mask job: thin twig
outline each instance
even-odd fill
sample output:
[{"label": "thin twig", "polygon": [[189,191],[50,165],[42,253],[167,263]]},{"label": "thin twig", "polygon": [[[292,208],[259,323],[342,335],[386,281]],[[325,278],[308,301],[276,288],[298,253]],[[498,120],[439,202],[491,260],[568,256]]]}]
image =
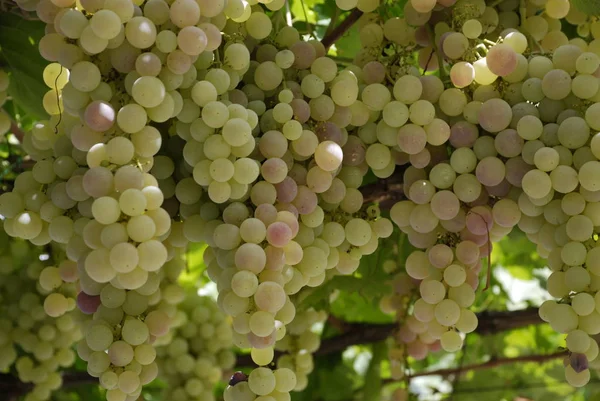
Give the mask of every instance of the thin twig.
[{"label": "thin twig", "polygon": [[410,376],[413,378],[427,376],[443,376],[443,377],[475,370],[480,370],[492,368],[508,364],[528,362],[535,362],[540,363],[563,357],[567,355],[566,350],[552,354],[532,355],[528,355],[510,358],[502,358],[492,359],[483,363],[468,365],[462,367],[441,369],[430,371],[418,372]]},{"label": "thin twig", "polygon": [[300,0],[301,5],[305,22],[306,22],[308,29],[308,34],[315,39],[316,39],[316,37],[314,33],[312,23],[311,25],[308,21],[308,16],[305,5],[304,0]]},{"label": "thin twig", "polygon": [[435,38],[435,34],[432,26],[428,25],[427,24],[427,28],[429,32],[429,35],[432,39],[432,49],[435,53],[437,57],[438,63],[438,68],[441,80],[444,81],[447,79],[447,75],[444,64],[444,58],[443,54],[442,49],[438,48]]}]

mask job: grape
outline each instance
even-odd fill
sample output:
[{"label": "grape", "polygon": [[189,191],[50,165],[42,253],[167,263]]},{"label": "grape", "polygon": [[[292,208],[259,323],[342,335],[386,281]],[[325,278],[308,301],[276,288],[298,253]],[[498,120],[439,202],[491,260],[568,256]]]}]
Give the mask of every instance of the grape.
[{"label": "grape", "polygon": [[457,59],[461,57],[466,51],[469,45],[467,37],[461,33],[457,32],[453,32],[448,35],[443,39],[442,46],[443,51],[445,55],[451,59]]},{"label": "grape", "polygon": [[265,368],[257,368],[250,373],[248,380],[248,386],[255,394],[260,395],[266,395],[270,393],[275,389],[276,383],[276,377],[273,372],[269,369]]},{"label": "grape", "polygon": [[68,302],[66,298],[62,294],[56,293],[52,293],[45,298],[44,305],[44,310],[49,316],[53,317],[57,317],[63,315],[67,310],[68,306]]},{"label": "grape", "polygon": [[493,83],[499,77],[491,71],[488,66],[486,58],[484,57],[474,62],[473,65],[475,72],[475,76],[474,78],[477,83],[481,85],[489,85]]},{"label": "grape", "polygon": [[111,105],[103,101],[94,101],[88,105],[85,111],[84,120],[88,127],[98,132],[107,131],[112,127],[115,121],[115,112]]},{"label": "grape", "polygon": [[565,373],[566,379],[568,383],[575,387],[581,387],[588,383],[590,379],[590,374],[588,368],[578,373],[570,366],[565,367]]},{"label": "grape", "polygon": [[459,320],[460,314],[460,308],[457,303],[452,300],[448,299],[444,299],[439,303],[435,307],[434,313],[437,321],[441,324],[447,326],[452,326]]},{"label": "grape", "polygon": [[432,304],[437,304],[442,301],[446,293],[444,286],[441,282],[434,280],[426,280],[421,283],[420,288],[420,292],[421,296],[427,303]]},{"label": "grape", "polygon": [[122,334],[123,340],[132,345],[139,345],[143,343],[148,337],[149,330],[147,325],[145,323],[135,319],[130,319],[125,321],[123,325]]},{"label": "grape", "polygon": [[82,312],[86,314],[91,314],[95,313],[98,308],[100,304],[100,296],[90,296],[84,292],[80,292],[77,297],[77,305]]},{"label": "grape", "polygon": [[444,270],[444,281],[452,287],[457,287],[461,285],[465,282],[466,278],[466,272],[464,267],[457,264],[453,264],[449,266]]},{"label": "grape", "polygon": [[453,84],[458,88],[463,88],[468,86],[472,83],[475,78],[475,71],[474,67],[470,63],[464,62],[458,62],[451,67],[450,76]]},{"label": "grape", "polygon": [[283,79],[283,73],[279,67],[275,63],[271,61],[266,62],[262,63],[256,68],[254,78],[258,87],[264,90],[271,90],[276,88],[280,84]]},{"label": "grape", "polygon": [[590,342],[590,338],[586,333],[581,330],[573,330],[567,335],[566,340],[566,344],[568,349],[573,352],[577,352],[581,353],[588,349]]},{"label": "grape", "polygon": [[119,33],[121,29],[121,20],[117,14],[110,10],[106,9],[104,10],[100,10],[93,15],[90,21],[90,26],[93,32],[100,38],[109,40],[115,38]]},{"label": "grape", "polygon": [[459,333],[451,330],[446,332],[442,335],[440,339],[441,341],[441,345],[444,350],[448,352],[454,352],[460,349],[462,346],[463,341]]},{"label": "grape", "polygon": [[505,76],[510,74],[517,68],[517,54],[513,48],[507,44],[497,44],[490,48],[486,56],[486,64],[492,73],[499,76]]}]

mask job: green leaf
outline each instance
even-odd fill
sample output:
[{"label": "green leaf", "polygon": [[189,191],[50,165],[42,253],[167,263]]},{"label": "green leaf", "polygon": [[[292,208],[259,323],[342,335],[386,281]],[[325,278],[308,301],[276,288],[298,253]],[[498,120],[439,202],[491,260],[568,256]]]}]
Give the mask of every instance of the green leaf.
[{"label": "green leaf", "polygon": [[339,363],[333,370],[319,369],[319,380],[320,384],[318,394],[326,401],[333,401],[346,400],[352,397],[353,393],[353,383],[352,376],[356,373],[343,363]]},{"label": "green leaf", "polygon": [[318,4],[324,3],[324,0],[294,0],[291,5],[291,11],[296,21],[304,21],[310,24],[316,24],[320,18],[315,7]]},{"label": "green leaf", "polygon": [[187,268],[179,275],[178,282],[185,288],[199,288],[206,283],[207,278],[204,274],[206,267],[203,256],[207,245],[202,243],[190,243],[186,254],[187,262]]},{"label": "green leaf", "polygon": [[505,266],[505,269],[514,277],[518,279],[525,280],[530,280],[533,278],[532,271],[531,269],[524,266],[514,265],[510,265],[512,266]]},{"label": "green leaf", "polygon": [[333,54],[339,57],[349,58],[353,59],[356,54],[361,50],[362,46],[359,37],[359,30],[355,25],[338,40],[331,49]]},{"label": "green leaf", "polygon": [[380,342],[372,345],[372,358],[365,376],[365,385],[363,391],[363,401],[379,401],[381,398],[382,381],[381,370],[381,364],[387,355],[387,347],[384,342]]},{"label": "green leaf", "polygon": [[10,85],[8,91],[14,102],[27,113],[41,119],[48,117],[42,105],[43,96],[48,90],[42,79],[43,70],[48,63],[39,54],[38,45],[40,40],[44,35],[44,23],[40,21],[31,21],[25,20],[13,14],[0,14],[0,63],[10,74]]},{"label": "green leaf", "polygon": [[324,284],[310,291],[309,295],[305,296],[300,304],[300,308],[313,307],[318,310],[325,310],[342,319],[349,322],[388,323],[394,321],[394,317],[381,311],[379,305],[381,298],[391,292],[390,282],[394,274],[386,273],[382,267],[384,260],[396,260],[399,268],[403,268],[404,261],[413,248],[407,240],[406,235],[393,235],[387,239],[381,239],[380,244],[377,251],[370,255],[363,256],[358,269],[352,276],[336,276]]}]

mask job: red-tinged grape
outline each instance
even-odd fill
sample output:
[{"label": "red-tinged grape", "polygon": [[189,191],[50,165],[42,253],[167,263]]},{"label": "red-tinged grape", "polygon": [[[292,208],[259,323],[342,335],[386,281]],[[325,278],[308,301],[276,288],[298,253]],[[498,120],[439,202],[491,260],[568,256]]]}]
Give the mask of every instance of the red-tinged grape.
[{"label": "red-tinged grape", "polygon": [[85,110],[84,120],[88,127],[95,131],[100,132],[108,131],[114,124],[116,120],[116,114],[114,109],[109,103],[102,101],[95,101],[90,103]]},{"label": "red-tinged grape", "polygon": [[92,314],[96,312],[101,303],[100,296],[96,295],[97,296],[91,296],[82,291],[77,295],[77,305],[80,310],[85,314]]}]

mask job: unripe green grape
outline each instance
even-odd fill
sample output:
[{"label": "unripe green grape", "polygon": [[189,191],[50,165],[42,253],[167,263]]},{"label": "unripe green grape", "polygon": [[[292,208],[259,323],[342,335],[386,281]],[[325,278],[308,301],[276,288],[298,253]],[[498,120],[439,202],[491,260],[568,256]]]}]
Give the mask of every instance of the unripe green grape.
[{"label": "unripe green grape", "polygon": [[462,348],[463,341],[459,333],[451,330],[446,332],[442,335],[440,339],[441,341],[441,345],[444,350],[448,352],[455,352]]},{"label": "unripe green grape", "polygon": [[252,348],[251,353],[252,360],[259,366],[265,366],[272,362],[274,356],[274,352],[273,348],[270,347],[261,349],[256,348]]},{"label": "unripe green grape", "polygon": [[258,12],[253,12],[250,16],[245,22],[246,31],[247,30],[249,35],[254,38],[260,40],[266,38],[271,33],[272,29],[272,23],[270,18],[266,14]]},{"label": "unripe green grape", "polygon": [[257,395],[250,388],[248,382],[241,382],[233,386],[228,386],[224,393],[224,401],[254,401]]},{"label": "unripe green grape", "polygon": [[456,302],[452,300],[448,299],[443,299],[440,303],[436,305],[434,311],[436,320],[441,324],[447,326],[452,326],[459,320],[460,316],[460,308]]},{"label": "unripe green grape", "polygon": [[157,33],[156,27],[152,21],[145,17],[135,16],[127,24],[125,28],[125,35],[130,44],[137,48],[144,49],[151,47],[154,43],[156,39]]},{"label": "unripe green grape", "polygon": [[474,80],[481,85],[489,85],[493,83],[497,79],[497,75],[491,72],[487,65],[487,61],[485,57],[474,62],[473,65],[475,71],[475,75]]},{"label": "unripe green grape", "polygon": [[109,40],[115,38],[119,33],[122,27],[121,19],[116,13],[107,9],[103,9],[105,10],[100,10],[93,15],[90,21],[90,26],[93,31],[98,37]]},{"label": "unripe green grape", "polygon": [[420,285],[420,293],[422,298],[428,303],[433,304],[437,304],[443,300],[446,293],[444,286],[440,281],[434,280],[423,280]]},{"label": "unripe green grape", "polygon": [[270,393],[275,389],[276,383],[276,378],[273,373],[270,369],[261,367],[256,369],[251,372],[248,378],[248,386],[255,394],[260,395],[266,395]]},{"label": "unripe green grape", "polygon": [[571,352],[582,353],[586,351],[589,347],[590,342],[592,341],[587,333],[586,333],[581,330],[573,330],[567,335],[566,339],[566,343],[567,347]]}]

